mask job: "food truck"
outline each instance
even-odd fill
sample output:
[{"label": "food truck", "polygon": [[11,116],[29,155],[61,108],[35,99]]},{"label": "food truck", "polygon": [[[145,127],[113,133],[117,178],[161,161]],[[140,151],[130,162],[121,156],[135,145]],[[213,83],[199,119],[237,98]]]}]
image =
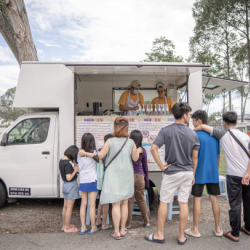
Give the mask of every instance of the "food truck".
[{"label": "food truck", "polygon": [[[167,95],[172,98],[175,102],[179,102],[179,89],[193,110],[202,109],[202,91],[213,91],[221,87],[218,79],[214,79],[215,83],[210,79],[208,85],[207,78],[202,77],[202,70],[210,67],[206,65],[189,63],[148,63],[144,62],[126,63],[113,63],[107,62],[103,63],[63,62],[23,62],[21,68],[14,100],[14,107],[28,110],[26,115],[21,116],[4,131],[0,137],[0,153],[1,157],[0,166],[0,207],[8,200],[20,198],[62,198],[61,186],[62,184],[58,164],[66,148],[73,144],[80,146],[82,135],[86,132],[92,133],[95,137],[97,148],[102,148],[104,135],[112,132],[114,119],[120,115],[118,101],[122,92],[127,89],[131,81],[135,79],[139,80],[141,84],[141,90],[146,104],[150,105],[152,99],[157,96],[156,84],[162,82],[167,88]],[[173,115],[162,113],[159,109],[158,113],[132,116],[128,116],[129,122],[129,132],[137,128],[143,132],[143,147],[147,150],[150,183],[149,198],[153,199],[153,187],[160,188],[162,173],[155,163],[150,151],[151,145],[160,129],[174,122]],[[164,160],[164,148],[160,148],[160,155]],[[228,90],[230,90],[230,84],[228,84]]]}]

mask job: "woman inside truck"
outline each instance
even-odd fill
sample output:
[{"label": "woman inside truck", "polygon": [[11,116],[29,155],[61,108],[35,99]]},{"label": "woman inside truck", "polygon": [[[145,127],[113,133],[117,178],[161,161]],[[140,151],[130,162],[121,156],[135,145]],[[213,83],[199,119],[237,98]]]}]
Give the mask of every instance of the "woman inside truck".
[{"label": "woman inside truck", "polygon": [[[137,148],[133,140],[129,139],[128,128],[129,124],[127,119],[123,117],[117,117],[114,122],[113,138],[109,139],[104,145],[101,151],[97,155],[93,153],[88,153],[81,149],[78,154],[93,157],[101,159],[107,155],[106,162],[107,168],[105,172],[102,191],[100,199],[100,204],[105,204],[112,203],[112,215],[114,230],[111,234],[112,237],[119,240],[126,235],[125,225],[127,220],[128,212],[128,199],[134,195],[134,172],[132,162],[132,160],[136,162],[139,158],[139,154],[143,152],[141,147]],[[121,228],[119,227],[121,222]]]},{"label": "woman inside truck", "polygon": [[158,97],[154,97],[156,98],[152,99],[152,102],[151,102],[153,110],[155,110],[156,107],[157,109],[156,105],[161,104],[159,105],[163,104],[163,105],[167,104],[168,106],[169,113],[172,114],[171,111],[172,108],[175,103],[174,102],[172,98],[166,96],[166,90],[167,90],[164,86],[164,84],[159,84],[157,87],[157,91]]}]

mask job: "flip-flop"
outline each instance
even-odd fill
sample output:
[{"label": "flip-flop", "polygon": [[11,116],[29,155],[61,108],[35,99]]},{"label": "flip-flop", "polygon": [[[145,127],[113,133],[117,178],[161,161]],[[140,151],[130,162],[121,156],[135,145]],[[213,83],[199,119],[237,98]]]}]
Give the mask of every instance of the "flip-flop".
[{"label": "flip-flop", "polygon": [[146,228],[150,228],[150,225],[145,225],[142,227]]},{"label": "flip-flop", "polygon": [[179,239],[177,239],[177,243],[180,245],[183,245],[187,242],[188,238],[188,237],[184,235],[186,239],[185,240],[184,242],[179,241]]},{"label": "flip-flop", "polygon": [[88,234],[91,235],[95,234],[97,231],[98,230],[96,226],[95,228],[95,231],[93,232],[91,232],[92,228],[89,229]]},{"label": "flip-flop", "polygon": [[115,234],[114,230],[110,235],[112,237],[117,240],[121,240],[123,238],[120,236],[115,235]]},{"label": "flip-flop", "polygon": [[200,232],[199,234],[194,234],[191,229],[193,228],[189,228],[185,230],[184,231],[185,235],[191,236],[197,238],[201,237],[201,236]]},{"label": "flip-flop", "polygon": [[83,232],[81,231],[79,231],[79,235],[83,235],[87,233],[88,232],[87,229]]},{"label": "flip-flop", "polygon": [[220,227],[221,230],[218,234],[215,230],[213,231],[214,235],[218,237],[222,237],[223,235],[223,231]]},{"label": "flip-flop", "polygon": [[145,238],[146,240],[156,243],[161,243],[159,244],[165,243],[165,239],[159,240],[161,239],[154,239],[154,234],[151,234],[147,237],[146,235]]},{"label": "flip-flop", "polygon": [[244,226],[243,225],[240,229],[240,231],[245,233],[246,235],[250,236],[250,233],[246,230]]},{"label": "flip-flop", "polygon": [[102,224],[101,222],[98,226],[97,224],[96,226],[98,229],[101,228]]},{"label": "flip-flop", "polygon": [[230,235],[229,237],[229,233],[232,233],[229,231],[227,232],[226,232],[222,235],[225,237],[233,241],[234,242],[239,242],[239,238],[238,240],[233,239]]},{"label": "flip-flop", "polygon": [[75,228],[69,228],[71,229],[67,230],[64,229],[64,233],[78,233],[79,231],[79,229],[74,227]]},{"label": "flip-flop", "polygon": [[102,229],[101,227],[101,230],[111,230],[112,228],[111,224],[110,226],[109,224],[108,228]]}]

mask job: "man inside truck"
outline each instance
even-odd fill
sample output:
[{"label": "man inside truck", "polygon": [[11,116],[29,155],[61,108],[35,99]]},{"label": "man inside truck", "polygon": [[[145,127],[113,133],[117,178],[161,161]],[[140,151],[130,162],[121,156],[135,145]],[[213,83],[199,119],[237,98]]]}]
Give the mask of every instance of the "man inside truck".
[{"label": "man inside truck", "polygon": [[141,85],[139,81],[137,80],[133,80],[129,86],[130,86],[130,90],[123,92],[119,100],[119,108],[121,112],[122,110],[122,115],[136,115],[139,108],[139,103],[141,106],[145,104],[144,99],[141,93],[139,92],[140,90]]},{"label": "man inside truck", "polygon": [[166,96],[166,91],[167,89],[165,88],[163,83],[162,83],[157,86],[157,91],[158,97],[153,98],[151,104],[152,104],[153,112],[155,109],[156,104],[163,104],[163,105],[167,104],[168,106],[169,113],[172,114],[171,110],[174,104],[174,102],[172,98]]}]

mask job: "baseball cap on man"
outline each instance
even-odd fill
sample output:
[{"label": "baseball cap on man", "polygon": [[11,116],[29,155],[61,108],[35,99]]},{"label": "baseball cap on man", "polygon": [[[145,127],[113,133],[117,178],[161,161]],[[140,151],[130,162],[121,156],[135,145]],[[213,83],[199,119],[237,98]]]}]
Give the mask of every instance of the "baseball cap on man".
[{"label": "baseball cap on man", "polygon": [[139,81],[137,80],[134,80],[130,82],[132,83],[128,86],[130,86],[134,88],[142,86],[141,85]]}]

